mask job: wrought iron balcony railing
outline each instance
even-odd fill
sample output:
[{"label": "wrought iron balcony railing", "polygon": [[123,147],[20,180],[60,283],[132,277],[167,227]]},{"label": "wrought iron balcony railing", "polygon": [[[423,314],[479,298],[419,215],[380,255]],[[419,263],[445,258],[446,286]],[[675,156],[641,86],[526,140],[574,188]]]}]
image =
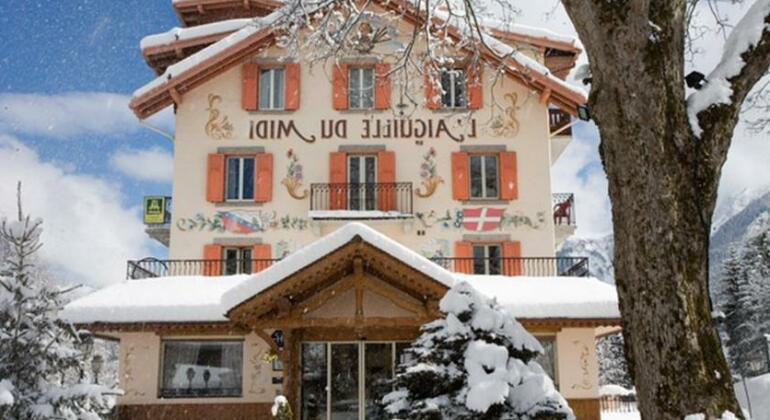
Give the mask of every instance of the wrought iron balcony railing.
[{"label": "wrought iron balcony railing", "polygon": [[545,277],[563,276],[576,277],[589,277],[589,262],[587,257],[508,257],[470,258],[433,258],[434,262],[451,271],[468,274],[495,275]]},{"label": "wrought iron balcony railing", "polygon": [[395,183],[317,183],[311,184],[310,209],[312,218],[321,219],[349,219],[353,218],[364,219],[395,218],[404,218],[411,217],[413,213],[413,190],[411,182]]},{"label": "wrought iron balcony railing", "polygon": [[553,195],[553,203],[554,201],[553,212],[554,224],[558,226],[576,226],[576,224],[574,194],[570,193],[558,193]]},{"label": "wrought iron balcony railing", "polygon": [[214,276],[256,273],[269,267],[279,259],[259,259],[195,260],[163,260],[152,258],[147,258],[137,261],[128,261],[127,268],[127,279],[139,279],[174,276]]},{"label": "wrought iron balcony railing", "polygon": [[[585,277],[589,275],[589,267],[588,258],[582,257],[534,257],[504,258],[436,258],[431,261],[451,271],[469,274],[477,274],[544,277],[558,276]],[[256,273],[269,267],[279,260],[275,259],[186,260],[161,260],[153,258],[148,258],[137,261],[128,261],[127,268],[127,279],[142,279],[173,276],[214,276]]]},{"label": "wrought iron balcony railing", "polygon": [[570,114],[559,109],[549,109],[549,121],[550,133],[559,133],[556,135],[571,136],[572,134],[572,129],[568,126],[571,122],[571,116]]}]

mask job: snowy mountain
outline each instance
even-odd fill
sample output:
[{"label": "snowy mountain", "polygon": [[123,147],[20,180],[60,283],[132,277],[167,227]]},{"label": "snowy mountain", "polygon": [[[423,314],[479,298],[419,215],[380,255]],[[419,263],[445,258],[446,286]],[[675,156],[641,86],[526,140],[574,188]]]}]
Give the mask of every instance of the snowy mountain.
[{"label": "snowy mountain", "polygon": [[731,246],[739,244],[744,241],[750,230],[753,223],[759,219],[763,214],[770,211],[770,191],[751,201],[747,204],[739,211],[730,217],[724,220],[718,228],[714,232],[711,237],[710,258],[711,287],[712,291],[720,290],[721,279],[722,275],[722,264],[729,251]]},{"label": "snowy mountain", "polygon": [[607,283],[614,284],[613,262],[614,242],[612,235],[608,235],[600,238],[586,238],[573,236],[564,241],[560,248],[557,251],[557,256],[564,257],[589,257],[589,270],[591,275]]}]

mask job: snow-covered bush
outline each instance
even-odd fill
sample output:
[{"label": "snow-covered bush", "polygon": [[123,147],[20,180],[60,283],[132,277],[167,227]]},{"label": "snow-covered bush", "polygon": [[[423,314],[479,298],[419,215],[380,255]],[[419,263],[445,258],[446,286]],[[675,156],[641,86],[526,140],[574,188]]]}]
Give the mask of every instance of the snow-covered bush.
[{"label": "snow-covered bush", "polygon": [[19,203],[18,221],[3,220],[0,224],[0,242],[5,243],[6,251],[0,263],[0,419],[97,419],[109,411],[110,402],[106,396],[116,391],[99,385],[91,385],[83,373],[85,369],[83,353],[75,348],[74,343],[79,340],[78,334],[69,326],[58,320],[57,313],[62,305],[63,291],[51,284],[35,270],[37,252],[41,246],[40,238],[42,221],[24,217]]},{"label": "snow-covered bush", "polygon": [[493,419],[525,420],[546,419],[570,419],[574,417],[565,400],[555,389],[551,380],[533,359],[543,351],[539,342],[531,335],[504,309],[493,300],[486,298],[465,282],[461,282],[448,291],[440,303],[440,310],[447,316],[423,326],[420,337],[405,351],[406,361],[398,367],[394,390],[383,398],[384,407],[394,418],[416,420]]},{"label": "snow-covered bush", "polygon": [[271,409],[271,413],[274,420],[293,420],[293,414],[291,410],[290,406],[286,397],[282,395],[279,395],[274,398],[274,403]]}]

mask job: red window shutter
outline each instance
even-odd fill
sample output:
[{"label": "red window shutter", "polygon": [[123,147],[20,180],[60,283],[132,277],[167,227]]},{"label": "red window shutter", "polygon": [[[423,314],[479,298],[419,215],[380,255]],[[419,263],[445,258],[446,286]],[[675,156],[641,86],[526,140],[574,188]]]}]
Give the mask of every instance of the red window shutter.
[{"label": "red window shutter", "polygon": [[375,74],[375,90],[374,94],[375,104],[375,109],[380,110],[386,110],[390,108],[391,94],[391,81],[389,73],[390,71],[390,64],[376,64],[374,68]]},{"label": "red window shutter", "polygon": [[273,171],[273,155],[270,153],[258,153],[255,158],[256,173],[255,176],[255,192],[254,196],[256,202],[267,202],[271,201],[272,197]]},{"label": "red window shutter", "polygon": [[271,258],[271,249],[272,251],[271,245],[267,244],[257,244],[253,246],[252,255],[252,273],[256,273],[261,271],[269,267],[272,263]]},{"label": "red window shutter", "polygon": [[453,152],[451,157],[452,173],[452,192],[454,200],[469,200],[469,166],[468,168],[469,157],[468,153],[462,152]]},{"label": "red window shutter", "polygon": [[344,110],[348,109],[348,65],[344,64],[334,64],[332,69],[333,75],[332,74],[333,94],[333,108],[336,110]]},{"label": "red window shutter", "polygon": [[347,153],[343,152],[331,152],[329,163],[329,184],[329,210],[342,210],[347,209]]},{"label": "red window shutter", "polygon": [[395,170],[395,152],[391,151],[382,151],[377,153],[377,181],[380,185],[378,195],[378,209],[382,211],[392,211],[396,210],[396,183]]},{"label": "red window shutter", "polygon": [[466,78],[468,101],[468,109],[478,109],[482,108],[483,96],[483,64],[479,62],[474,65],[470,65],[467,71]]},{"label": "red window shutter", "polygon": [[222,254],[223,246],[216,244],[208,244],[204,246],[203,252],[202,273],[205,276],[219,276],[222,272],[221,262],[223,258]]},{"label": "red window shutter", "polygon": [[456,258],[454,266],[454,271],[460,273],[469,274],[473,274],[473,250],[472,243],[468,241],[456,241],[454,249],[454,258]]},{"label": "red window shutter", "polygon": [[[441,94],[440,90],[436,90],[437,86],[435,86],[431,77],[431,72],[430,70],[426,72],[424,83],[426,107],[429,109],[437,109],[441,108],[441,102],[440,98]],[[440,74],[436,73],[435,75],[440,82]]]},{"label": "red window shutter", "polygon": [[285,65],[285,97],[284,106],[285,110],[295,110],[299,109],[300,101],[300,65],[297,63],[289,63]]},{"label": "red window shutter", "polygon": [[209,154],[207,162],[207,182],[206,193],[207,201],[212,202],[224,202],[225,166],[225,154]]},{"label": "red window shutter", "polygon": [[516,200],[518,196],[517,167],[517,161],[516,152],[501,152],[499,157],[500,165],[500,198],[504,200]]},{"label": "red window shutter", "polygon": [[503,269],[503,274],[509,276],[518,276],[522,275],[522,263],[520,259],[521,255],[521,249],[520,242],[516,241],[507,241],[502,243]]},{"label": "red window shutter", "polygon": [[247,63],[242,66],[242,109],[249,111],[256,111],[258,108],[258,103],[259,69],[257,64]]}]

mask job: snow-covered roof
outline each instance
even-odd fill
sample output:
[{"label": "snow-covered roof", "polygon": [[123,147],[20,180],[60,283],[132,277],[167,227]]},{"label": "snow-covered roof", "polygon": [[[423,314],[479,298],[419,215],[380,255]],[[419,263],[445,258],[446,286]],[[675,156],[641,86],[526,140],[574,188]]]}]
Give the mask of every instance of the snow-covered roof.
[{"label": "snow-covered roof", "polygon": [[167,45],[178,41],[182,41],[230,32],[242,29],[250,23],[254,22],[254,18],[240,18],[238,19],[230,19],[217,22],[190,27],[183,28],[175,27],[166,32],[162,33],[145,36],[140,42],[140,47],[143,51],[148,48]]},{"label": "snow-covered roof", "polygon": [[518,277],[467,275],[452,273],[385,235],[361,223],[348,223],[343,227],[295,252],[261,272],[251,275],[212,277],[169,277],[138,280],[127,280],[100,290],[68,304],[61,314],[62,318],[73,323],[208,322],[227,322],[226,313],[236,306],[359,237],[365,242],[431,278],[449,287],[460,281],[466,281],[486,295],[494,297],[517,317],[525,319],[569,318],[584,319],[619,319],[615,288],[594,278],[552,277]]},{"label": "snow-covered roof", "polygon": [[456,280],[465,280],[487,296],[494,297],[517,318],[543,319],[556,317],[582,319],[601,318],[616,319],[620,318],[616,287],[592,277],[519,277],[455,274]]},{"label": "snow-covered roof", "polygon": [[[249,44],[253,38],[254,42],[261,42],[268,37],[269,26],[285,16],[285,8],[280,8],[265,16],[253,18],[244,26],[222,39],[168,67],[164,73],[135,91],[130,105],[140,118],[144,118],[160,110],[159,103],[168,105],[172,94],[165,90],[175,90],[178,83],[193,76],[206,61],[216,56],[227,55],[228,51],[237,44]],[[531,78],[536,74],[538,83],[553,88],[553,95],[565,95],[567,102],[584,103],[587,97],[585,91],[578,87],[568,84],[555,75],[545,66],[490,35],[485,33],[484,40],[494,51],[503,66],[513,74],[519,74]],[[152,42],[163,42],[169,38],[162,34]],[[143,105],[151,102],[155,105],[149,110],[142,110]],[[396,6],[393,1],[383,2],[386,7]],[[468,29],[458,28],[463,32]],[[547,89],[541,86],[537,89]]]},{"label": "snow-covered roof", "polygon": [[582,45],[577,37],[572,36],[559,33],[543,28],[503,21],[486,17],[480,19],[481,25],[487,28],[535,39],[550,41],[559,44],[563,44],[571,46],[577,49],[582,49]]}]

